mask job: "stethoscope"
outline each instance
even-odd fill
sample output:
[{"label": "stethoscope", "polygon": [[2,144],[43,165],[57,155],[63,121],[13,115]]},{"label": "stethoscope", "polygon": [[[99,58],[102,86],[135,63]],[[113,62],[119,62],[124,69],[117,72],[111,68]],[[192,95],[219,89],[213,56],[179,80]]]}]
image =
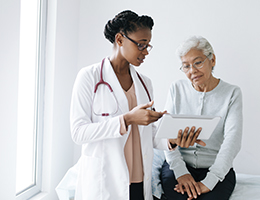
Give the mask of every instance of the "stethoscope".
[{"label": "stethoscope", "polygon": [[[109,88],[109,90],[114,98],[115,101],[117,106],[115,111],[111,113],[98,113],[94,111],[93,104],[92,105],[92,109],[94,114],[98,116],[104,116],[115,115],[113,114],[117,113],[119,106],[117,99],[115,96],[115,95],[112,88],[108,82],[104,81],[103,77],[103,73],[102,72],[105,59],[106,58],[104,58],[101,63],[100,78],[99,82],[95,85],[94,90],[93,103],[94,101],[98,87],[102,84],[103,84]],[[147,88],[138,72],[136,72],[138,77],[142,84],[146,92],[149,99],[150,102],[151,100],[151,98]],[[152,109],[155,111],[155,110],[153,107]]]}]

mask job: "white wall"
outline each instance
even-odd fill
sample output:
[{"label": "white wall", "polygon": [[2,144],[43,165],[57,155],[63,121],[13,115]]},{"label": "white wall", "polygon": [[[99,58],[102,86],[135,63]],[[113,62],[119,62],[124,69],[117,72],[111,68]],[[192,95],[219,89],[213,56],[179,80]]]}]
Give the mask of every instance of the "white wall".
[{"label": "white wall", "polygon": [[[45,193],[43,199],[53,200],[57,199],[54,189],[67,170],[78,158],[80,148],[71,142],[69,127],[69,108],[72,86],[77,72],[82,67],[96,62],[100,62],[102,58],[110,54],[113,46],[103,37],[103,30],[105,23],[119,12],[125,9],[131,9],[140,14],[147,14],[153,16],[155,23],[152,42],[154,48],[139,71],[149,76],[152,80],[154,85],[156,106],[157,110],[163,109],[166,95],[171,81],[186,77],[178,70],[179,62],[174,53],[179,43],[184,40],[187,36],[195,34],[202,35],[209,39],[215,49],[217,60],[215,75],[226,81],[240,86],[243,92],[244,104],[244,128],[243,147],[235,162],[235,169],[241,173],[260,174],[260,161],[257,154],[259,150],[258,142],[260,138],[257,125],[258,114],[260,110],[259,101],[259,82],[258,75],[260,71],[257,58],[260,44],[259,12],[260,2],[256,0],[247,1],[223,0],[216,1],[198,0],[169,0],[153,1],[147,0],[139,1],[113,0],[113,2],[100,0],[93,1],[81,0],[49,0],[46,62],[47,66],[46,93],[45,104],[46,110],[44,143],[47,147],[44,153],[44,168],[43,189]],[[1,161],[0,170],[1,179],[0,184],[1,198],[11,200],[15,197],[16,126],[18,82],[20,0],[0,0],[0,25],[1,29],[0,40],[0,111],[0,157]]]},{"label": "white wall", "polygon": [[1,199],[14,199],[15,193],[15,166],[16,160],[15,158],[16,152],[17,108],[17,99],[18,95],[17,91],[18,87],[18,64],[19,60],[17,59],[19,55],[19,13],[20,15],[19,6],[19,0],[7,0],[3,2],[1,0],[0,11],[0,25],[1,29],[0,34],[0,93],[1,95],[0,102],[0,162],[1,162],[0,167],[0,193]]},{"label": "white wall", "polygon": [[[73,159],[74,155],[74,145],[71,139],[69,127],[69,110],[72,86],[77,73],[78,31],[79,1],[73,0],[50,0],[48,4],[47,34],[46,39],[47,43],[46,48],[46,82],[45,105],[44,134],[43,143],[44,147],[43,158],[43,192],[33,199],[54,200],[58,199],[54,189],[60,181],[68,169],[74,163]],[[1,96],[0,101],[0,120],[1,124],[0,129],[0,195],[0,199],[15,200],[16,154],[17,107],[18,87],[19,59],[19,37],[20,15],[20,0],[0,0],[0,25],[1,29],[0,34],[0,92]]]},{"label": "white wall", "polygon": [[77,68],[78,22],[79,2],[74,0],[53,0],[48,2],[47,36],[46,57],[46,78],[45,109],[44,132],[43,173],[43,191],[47,194],[41,199],[46,200],[52,200],[57,199],[55,188],[61,180],[68,169],[73,165],[74,149],[76,145],[71,140],[69,124],[69,115],[71,92],[75,77],[77,73]]},{"label": "white wall", "polygon": [[189,36],[194,35],[201,35],[207,38],[212,44],[216,54],[217,59],[217,63],[214,74],[227,82],[238,85],[242,89],[244,105],[244,116],[243,145],[241,151],[235,160],[235,170],[240,173],[260,174],[260,161],[258,157],[260,135],[258,133],[258,123],[260,108],[259,102],[260,98],[259,92],[260,86],[258,59],[260,43],[260,28],[259,23],[260,15],[259,11],[260,5],[260,1],[256,0],[249,1],[237,0],[232,0],[228,1],[222,0],[217,1],[199,0],[170,0],[152,1],[148,0],[140,1],[139,0],[125,1],[120,0],[106,1],[99,0],[91,1],[82,0],[80,10],[78,68],[94,63],[100,62],[102,58],[108,55],[112,52],[112,45],[103,37],[103,30],[105,23],[119,12],[125,9],[130,9],[140,14],[147,14],[153,17],[155,24],[151,43],[154,47],[144,64],[140,67],[139,71],[149,76],[153,81],[155,96],[155,101],[157,110],[162,110],[164,106],[165,100],[170,83],[173,81],[187,78],[179,70],[180,63],[178,59],[175,55],[175,50],[180,43]]}]

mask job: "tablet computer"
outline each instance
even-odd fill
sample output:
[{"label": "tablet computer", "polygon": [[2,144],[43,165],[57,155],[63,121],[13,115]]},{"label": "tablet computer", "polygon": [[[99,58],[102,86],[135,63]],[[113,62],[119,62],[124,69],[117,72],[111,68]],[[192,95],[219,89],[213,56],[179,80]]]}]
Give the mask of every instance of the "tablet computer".
[{"label": "tablet computer", "polygon": [[196,130],[200,127],[203,129],[198,137],[198,139],[207,140],[211,135],[215,129],[221,118],[222,117],[216,116],[209,116],[189,115],[175,115],[165,114],[160,120],[158,127],[157,132],[155,136],[157,138],[166,138],[170,139],[173,138],[177,138],[178,134],[178,132],[181,128],[183,130],[187,127],[192,128],[190,127],[195,126]]}]

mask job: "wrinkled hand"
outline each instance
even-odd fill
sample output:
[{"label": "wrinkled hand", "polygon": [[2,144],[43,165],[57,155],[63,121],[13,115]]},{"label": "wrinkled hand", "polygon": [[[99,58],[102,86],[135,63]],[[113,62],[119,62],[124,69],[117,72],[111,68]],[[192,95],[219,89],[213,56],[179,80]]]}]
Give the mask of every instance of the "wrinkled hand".
[{"label": "wrinkled hand", "polygon": [[[201,192],[200,194],[198,192],[198,195],[206,193],[210,192],[210,189],[205,186],[202,182],[197,182],[198,186],[199,187]],[[180,187],[180,186],[181,185],[177,184],[174,189],[176,191],[180,193],[181,192]],[[192,200],[194,198],[198,198],[196,197],[194,195],[190,197],[186,200]],[[188,191],[184,188],[183,191],[186,192]]]},{"label": "wrinkled hand", "polygon": [[181,176],[177,179],[178,183],[175,187],[174,190],[180,193],[184,194],[186,192],[189,198],[197,198],[197,196],[201,194],[201,189],[198,184],[190,174],[186,174],[182,176]]},{"label": "wrinkled hand", "polygon": [[202,140],[197,139],[202,129],[203,128],[198,128],[195,133],[195,127],[193,126],[189,132],[189,127],[187,127],[185,128],[183,134],[181,129],[180,131],[179,129],[178,136],[176,139],[169,139],[169,142],[173,144],[177,144],[179,146],[183,148],[187,148],[194,145],[194,143],[197,143],[203,146],[207,146],[206,145]]},{"label": "wrinkled hand", "polygon": [[137,106],[134,108],[129,112],[124,115],[124,118],[126,125],[127,126],[131,124],[145,125],[149,125],[151,123],[156,121],[163,116],[166,112],[167,111],[161,112],[157,112],[146,108],[151,108],[154,102],[154,101],[149,102],[149,103]]}]

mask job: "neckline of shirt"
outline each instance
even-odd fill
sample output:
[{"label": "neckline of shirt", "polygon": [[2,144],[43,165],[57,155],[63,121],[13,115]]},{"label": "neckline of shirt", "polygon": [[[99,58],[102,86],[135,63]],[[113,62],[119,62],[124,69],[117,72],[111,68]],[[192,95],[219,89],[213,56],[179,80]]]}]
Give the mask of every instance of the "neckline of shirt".
[{"label": "neckline of shirt", "polygon": [[205,95],[206,94],[210,94],[214,92],[219,88],[222,83],[222,81],[223,80],[219,79],[219,82],[217,86],[210,91],[206,92],[202,92],[195,89],[192,85],[192,83],[190,83],[191,88],[196,92],[196,93]]}]

